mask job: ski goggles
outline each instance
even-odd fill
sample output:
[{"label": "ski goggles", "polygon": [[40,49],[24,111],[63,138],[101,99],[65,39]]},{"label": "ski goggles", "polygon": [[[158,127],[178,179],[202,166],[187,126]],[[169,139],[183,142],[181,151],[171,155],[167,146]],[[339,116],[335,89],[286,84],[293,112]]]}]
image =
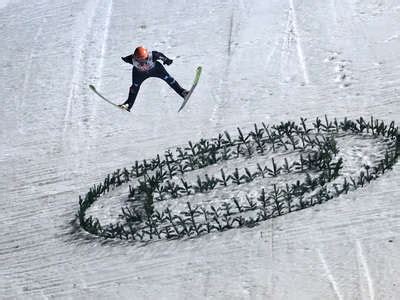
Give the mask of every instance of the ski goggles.
[{"label": "ski goggles", "polygon": [[148,60],[147,58],[145,59],[134,59],[136,60],[138,64],[143,65],[147,64]]}]

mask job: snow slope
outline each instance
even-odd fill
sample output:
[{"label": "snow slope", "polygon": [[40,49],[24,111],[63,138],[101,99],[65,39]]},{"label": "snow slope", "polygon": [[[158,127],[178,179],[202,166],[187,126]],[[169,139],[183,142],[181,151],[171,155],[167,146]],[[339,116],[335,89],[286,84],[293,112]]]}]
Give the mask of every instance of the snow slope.
[{"label": "snow slope", "polygon": [[[110,243],[71,234],[73,220],[78,208],[78,195],[86,192],[91,185],[100,181],[111,171],[201,137],[212,137],[225,130],[251,127],[253,123],[273,123],[305,117],[312,119],[318,116],[345,117],[373,116],[382,120],[399,122],[400,44],[400,4],[397,0],[257,1],[116,1],[88,0],[82,1],[10,1],[0,2],[0,92],[2,104],[0,118],[0,299],[70,298],[75,299],[341,299],[397,299],[400,294],[400,215],[400,168],[397,164],[393,170],[366,187],[322,205],[274,219],[251,229],[240,229],[184,241],[163,241],[146,245],[115,242]],[[176,59],[168,69],[183,86],[190,85],[196,65],[204,65],[201,81],[186,109],[177,115],[180,99],[162,82],[152,78],[144,84],[132,114],[123,113],[97,98],[86,86],[91,83],[118,103],[126,98],[130,81],[130,67],[121,61],[120,56],[128,55],[138,43],[160,51]]]}]

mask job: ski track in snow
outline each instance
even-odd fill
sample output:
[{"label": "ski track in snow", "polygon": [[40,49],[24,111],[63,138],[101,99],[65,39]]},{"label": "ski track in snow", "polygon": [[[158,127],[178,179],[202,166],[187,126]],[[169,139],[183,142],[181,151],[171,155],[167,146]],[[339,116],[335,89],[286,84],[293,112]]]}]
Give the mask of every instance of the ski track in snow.
[{"label": "ski track in snow", "polygon": [[[99,57],[99,62],[96,61],[97,65],[93,79],[97,81],[90,84],[94,84],[98,90],[101,90],[103,83],[103,73],[106,53],[108,46],[109,32],[111,19],[112,15],[113,1],[109,0],[104,8],[105,12],[104,21],[104,28],[101,28],[102,32],[101,40],[100,52],[96,51],[97,49],[94,50],[95,54],[94,57]],[[91,93],[90,96],[94,101],[89,102],[93,105],[87,108],[90,110],[90,119],[92,120],[96,118],[97,111],[99,103],[98,99],[94,99],[94,98],[98,96]],[[96,40],[97,38],[96,34],[97,33],[93,34],[93,39]],[[95,128],[92,135],[97,136]],[[97,44],[95,42],[92,47],[96,48]],[[90,122],[88,125],[89,127],[93,127]]]},{"label": "ski track in snow", "polygon": [[30,82],[32,74],[32,64],[36,54],[36,47],[38,47],[37,42],[42,33],[42,26],[44,25],[40,25],[38,28],[36,33],[33,39],[33,46],[31,49],[27,66],[24,73],[24,80],[23,80],[21,96],[17,102],[18,119],[18,127],[20,131],[20,133],[24,133],[24,120],[23,122],[24,114],[24,107],[25,99],[27,96],[27,91],[30,84]]},{"label": "ski track in snow", "polygon": [[27,67],[24,74],[24,79],[22,87],[22,95],[19,102],[20,103],[19,110],[21,109],[24,103],[27,89],[28,89],[28,85],[30,84],[32,64],[36,54],[35,51],[38,51],[34,48],[37,47],[37,42],[42,32],[42,26],[41,24],[38,28],[33,40],[33,45],[35,46],[31,48],[31,52],[30,53],[28,62]]},{"label": "ski track in snow", "polygon": [[[69,126],[69,121],[73,103],[77,94],[81,87],[83,78],[82,75],[84,63],[83,59],[85,53],[85,49],[87,46],[86,42],[91,29],[97,8],[99,3],[98,0],[89,0],[80,18],[80,25],[77,29],[78,33],[73,34],[79,34],[80,38],[78,39],[78,43],[75,47],[74,53],[73,70],[70,89],[67,101],[67,105],[65,114],[64,119],[64,134]],[[80,27],[83,30],[79,30]]]},{"label": "ski track in snow", "polygon": [[102,40],[104,40],[103,41],[100,54],[100,60],[98,66],[97,73],[96,71],[97,76],[99,79],[98,83],[98,87],[101,88],[102,82],[103,80],[102,73],[104,65],[104,60],[106,52],[107,47],[107,43],[109,32],[110,22],[112,14],[112,12],[113,0],[109,0],[108,3],[105,21],[104,32]]},{"label": "ski track in snow", "polygon": [[338,285],[330,270],[330,269],[320,249],[317,249],[318,256],[321,262],[325,272],[325,274],[329,281],[335,294],[337,297],[337,299],[342,300],[344,299],[339,290]]},{"label": "ski track in snow", "polygon": [[293,33],[295,37],[296,40],[295,40],[297,51],[299,62],[300,65],[302,69],[304,78],[304,82],[308,85],[310,82],[304,54],[302,45],[301,44],[301,40],[298,28],[297,21],[296,11],[295,6],[293,0],[289,0],[290,6],[291,20],[293,27]]},{"label": "ski track in snow", "polygon": [[229,61],[231,56],[232,48],[232,37],[233,33],[234,17],[234,10],[232,7],[232,10],[229,23],[229,32],[228,36],[227,49],[228,65],[229,65]]},{"label": "ski track in snow", "polygon": [[272,59],[275,54],[279,44],[279,40],[277,40],[272,47],[272,48],[269,52],[265,61],[265,66],[268,67],[271,62]]},{"label": "ski track in snow", "polygon": [[369,299],[374,300],[375,298],[375,293],[372,279],[370,273],[366,257],[363,252],[363,249],[360,240],[357,240],[356,243],[357,257],[359,262],[363,269],[365,275],[365,279],[367,280],[369,296]]},{"label": "ski track in snow", "polygon": [[[227,90],[226,86],[227,87],[231,72],[230,68],[233,52],[233,47],[234,31],[238,31],[238,22],[235,10],[238,5],[234,0],[232,4],[230,16],[229,16],[227,40],[226,53],[225,63],[223,67],[224,68],[223,77],[218,79],[219,82],[216,88],[216,92],[211,91],[211,95],[216,103],[215,103],[209,120],[216,124],[219,120],[219,113],[228,100],[227,99],[229,94],[223,97],[218,95],[220,90]],[[239,6],[242,6],[242,1],[239,1]]]},{"label": "ski track in snow", "polygon": [[292,80],[291,78],[293,70],[292,69],[294,66],[291,65],[292,61],[291,60],[294,51],[297,58],[297,64],[302,73],[303,80],[303,84],[309,84],[308,73],[301,43],[300,37],[298,31],[298,26],[296,22],[296,13],[294,5],[292,0],[289,0],[289,5],[288,9],[287,18],[286,28],[283,35],[282,40],[280,51],[280,68],[281,82],[283,93],[286,94],[286,85]]}]

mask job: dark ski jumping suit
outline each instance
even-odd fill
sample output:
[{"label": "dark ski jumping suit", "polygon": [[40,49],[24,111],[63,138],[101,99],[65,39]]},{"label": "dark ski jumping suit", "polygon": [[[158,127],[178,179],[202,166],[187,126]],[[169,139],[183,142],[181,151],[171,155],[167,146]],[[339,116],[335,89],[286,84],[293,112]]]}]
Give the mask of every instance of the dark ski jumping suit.
[{"label": "dark ski jumping suit", "polygon": [[172,60],[165,56],[163,53],[155,51],[151,51],[146,61],[142,62],[137,61],[132,54],[125,57],[120,58],[125,62],[133,65],[132,72],[132,84],[129,91],[129,98],[122,104],[128,104],[128,110],[130,110],[134,103],[141,85],[143,81],[150,77],[154,77],[159,78],[163,80],[183,98],[187,95],[187,91],[181,87],[177,81],[171,76],[168,73],[161,63],[157,60],[161,60],[165,64],[170,65],[172,62]]}]

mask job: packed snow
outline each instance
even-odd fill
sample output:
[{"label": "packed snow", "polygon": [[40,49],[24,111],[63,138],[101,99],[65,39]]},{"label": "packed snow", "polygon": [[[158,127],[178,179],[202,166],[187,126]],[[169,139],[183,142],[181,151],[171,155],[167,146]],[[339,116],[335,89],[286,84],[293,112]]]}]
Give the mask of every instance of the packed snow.
[{"label": "packed snow", "polygon": [[[0,92],[2,104],[0,117],[0,299],[396,299],[400,297],[400,169],[399,164],[371,184],[323,204],[266,221],[257,226],[204,235],[198,238],[144,243],[102,239],[80,231],[74,222],[79,206],[77,198],[115,169],[131,166],[135,162],[203,138],[212,138],[225,131],[236,132],[236,127],[251,130],[254,123],[273,124],[289,120],[298,122],[301,116],[311,121],[317,117],[357,118],[373,116],[388,123],[400,121],[400,30],[399,26],[400,2],[396,0],[306,0],[148,1],[108,0],[63,1],[36,0],[28,1],[0,0]],[[87,86],[93,83],[99,91],[118,104],[126,99],[131,82],[131,67],[119,58],[130,54],[138,44],[162,52],[175,60],[167,69],[184,88],[190,87],[197,65],[204,66],[200,82],[185,109],[177,114],[181,100],[162,80],[150,79],[144,83],[131,113],[122,112],[101,100]],[[378,147],[373,143],[344,141],[342,151],[357,163],[374,159]]]}]

